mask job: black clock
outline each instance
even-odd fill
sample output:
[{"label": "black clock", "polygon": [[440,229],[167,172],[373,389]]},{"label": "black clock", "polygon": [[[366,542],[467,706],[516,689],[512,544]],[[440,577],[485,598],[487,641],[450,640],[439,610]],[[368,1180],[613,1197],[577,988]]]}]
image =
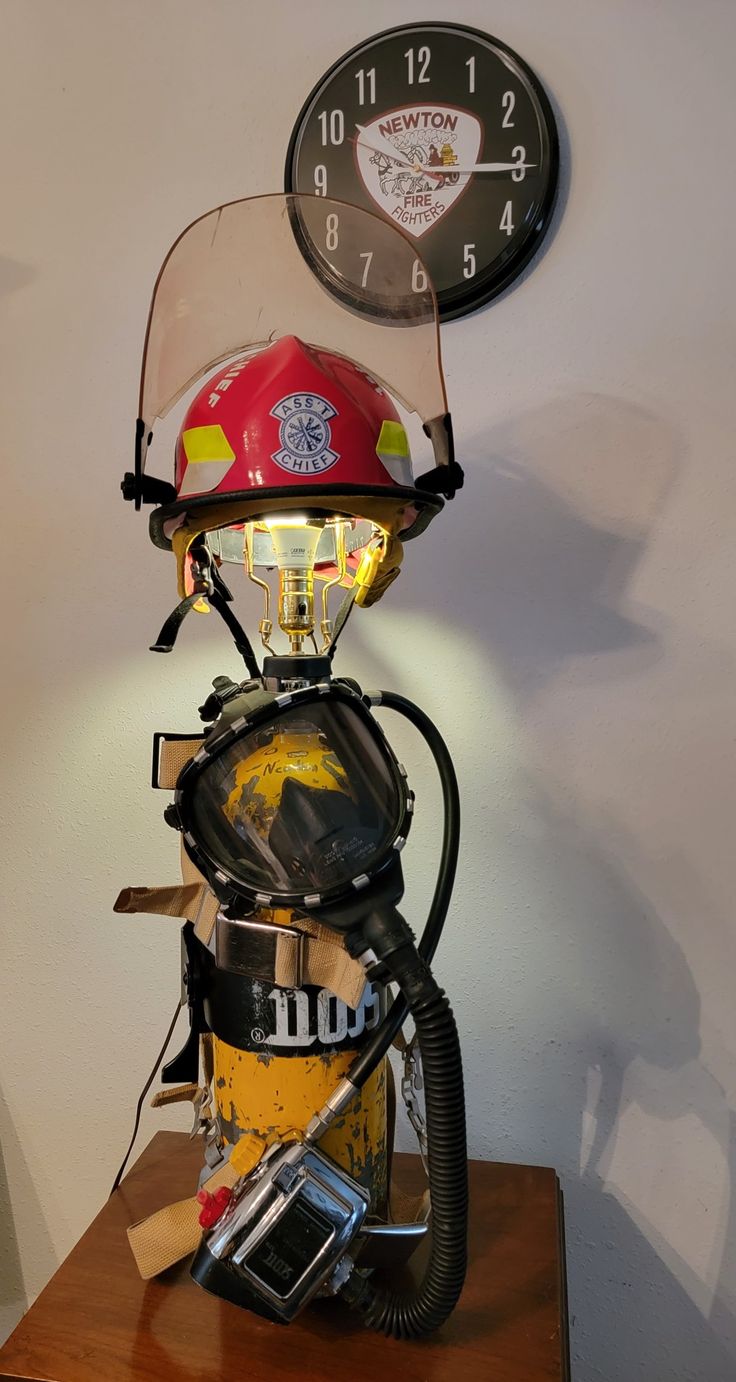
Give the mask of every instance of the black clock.
[{"label": "black clock", "polygon": [[418,253],[412,288],[419,293],[427,286],[422,260],[430,271],[443,321],[463,316],[489,301],[512,283],[536,252],[551,220],[558,180],[558,135],[551,106],[538,78],[519,56],[498,40],[472,28],[443,23],[398,26],[365,41],[337,61],[314,88],[297,119],[288,150],[285,174],[286,191],[337,199],[381,214],[409,235]]}]

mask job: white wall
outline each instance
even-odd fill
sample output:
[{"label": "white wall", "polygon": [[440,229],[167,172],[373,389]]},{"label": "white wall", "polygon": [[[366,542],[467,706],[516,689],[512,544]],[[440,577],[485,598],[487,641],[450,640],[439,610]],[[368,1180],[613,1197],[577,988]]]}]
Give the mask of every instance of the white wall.
[{"label": "white wall", "polygon": [[[488,309],[444,332],[448,383],[468,488],[407,556],[405,573],[378,610],[355,617],[343,644],[342,667],[365,681],[412,692],[446,731],[464,787],[464,846],[455,909],[438,967],[458,1007],[466,1060],[471,1153],[556,1165],[566,1192],[574,1350],[578,1379],[725,1382],[736,1360],[736,1245],[731,1180],[736,1161],[734,858],[734,432],[733,153],[736,8],[724,0],[556,0],[408,4],[223,0],[6,0],[2,6],[3,366],[4,922],[0,1124],[0,1297],[8,1330],[101,1205],[128,1135],[132,1107],[176,1000],[178,929],[166,920],[112,917],[111,902],[122,884],[175,881],[177,852],[147,784],[151,731],[190,728],[211,675],[237,668],[224,634],[200,620],[168,660],[145,651],[173,597],[173,564],[148,544],[145,521],[121,503],[117,481],[130,462],[139,357],[150,286],[166,247],[190,218],[224,200],[279,188],[284,148],[300,102],[324,68],[360,38],[402,20],[452,17],[497,33],[540,72],[560,111],[565,151],[561,209],[541,259],[518,287]],[[397,730],[423,808],[410,852],[411,915],[420,920],[434,859],[436,793],[427,758]]]}]

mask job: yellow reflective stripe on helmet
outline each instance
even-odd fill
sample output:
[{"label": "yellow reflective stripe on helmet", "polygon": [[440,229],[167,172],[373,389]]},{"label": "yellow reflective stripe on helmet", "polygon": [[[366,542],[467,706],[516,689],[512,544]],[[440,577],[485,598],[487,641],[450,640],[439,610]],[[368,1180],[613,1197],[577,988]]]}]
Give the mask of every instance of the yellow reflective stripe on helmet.
[{"label": "yellow reflective stripe on helmet", "polygon": [[180,490],[180,497],[194,494],[207,493],[217,487],[228,472],[235,460],[235,455],[220,424],[210,424],[184,430],[182,434],[182,446],[187,459],[187,468],[184,474]]},{"label": "yellow reflective stripe on helmet", "polygon": [[389,456],[408,457],[410,453],[408,440],[405,429],[402,423],[394,420],[383,420],[376,448],[377,453],[381,458],[385,455]]},{"label": "yellow reflective stripe on helmet", "polygon": [[401,422],[387,419],[383,421],[376,447],[376,452],[381,462],[397,484],[411,485],[413,481],[409,443],[405,429]]},{"label": "yellow reflective stripe on helmet", "polygon": [[220,424],[212,424],[185,429],[182,434],[182,445],[189,464],[214,461],[234,461],[235,455]]}]

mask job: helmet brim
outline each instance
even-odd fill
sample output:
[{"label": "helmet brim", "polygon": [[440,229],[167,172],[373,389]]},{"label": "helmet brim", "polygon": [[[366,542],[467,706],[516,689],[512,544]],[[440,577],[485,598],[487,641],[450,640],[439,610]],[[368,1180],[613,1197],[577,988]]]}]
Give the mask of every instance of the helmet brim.
[{"label": "helmet brim", "polygon": [[[343,485],[314,488],[301,485],[235,491],[225,495],[206,494],[178,499],[152,511],[149,522],[150,539],[163,550],[172,550],[171,538],[165,531],[172,520],[186,516],[192,527],[201,519],[201,532],[271,516],[276,512],[305,507],[311,511],[332,514],[336,511],[349,516],[369,519],[405,541],[421,534],[444,505],[444,500],[438,495],[412,487]],[[416,512],[407,528],[400,527],[401,516],[408,508]]]}]

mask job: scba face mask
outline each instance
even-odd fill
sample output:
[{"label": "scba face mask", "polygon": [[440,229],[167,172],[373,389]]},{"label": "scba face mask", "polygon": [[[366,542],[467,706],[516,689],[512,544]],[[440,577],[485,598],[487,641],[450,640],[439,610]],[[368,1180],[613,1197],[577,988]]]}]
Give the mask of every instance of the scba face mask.
[{"label": "scba face mask", "polygon": [[176,818],[189,856],[230,911],[265,906],[291,906],[308,910],[351,900],[394,864],[408,833],[414,803],[406,778],[374,718],[354,690],[327,683],[268,698],[259,690],[237,694],[178,782],[174,801]]}]

